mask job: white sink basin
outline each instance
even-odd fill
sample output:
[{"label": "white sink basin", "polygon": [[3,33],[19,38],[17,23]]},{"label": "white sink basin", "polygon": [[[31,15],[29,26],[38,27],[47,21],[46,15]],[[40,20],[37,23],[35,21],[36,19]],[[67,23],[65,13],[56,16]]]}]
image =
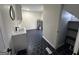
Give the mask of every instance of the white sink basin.
[{"label": "white sink basin", "polygon": [[20,30],[12,32],[12,35],[17,35],[26,34],[26,32],[27,34],[26,29],[25,29],[21,31]]}]

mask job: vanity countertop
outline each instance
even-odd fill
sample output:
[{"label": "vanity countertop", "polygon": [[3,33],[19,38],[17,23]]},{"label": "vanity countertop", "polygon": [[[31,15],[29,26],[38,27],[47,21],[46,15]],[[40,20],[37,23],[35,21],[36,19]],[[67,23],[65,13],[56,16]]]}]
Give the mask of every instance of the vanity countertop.
[{"label": "vanity countertop", "polygon": [[13,31],[12,36],[17,35],[26,34],[28,32],[24,31],[20,31],[22,32],[14,32]]}]

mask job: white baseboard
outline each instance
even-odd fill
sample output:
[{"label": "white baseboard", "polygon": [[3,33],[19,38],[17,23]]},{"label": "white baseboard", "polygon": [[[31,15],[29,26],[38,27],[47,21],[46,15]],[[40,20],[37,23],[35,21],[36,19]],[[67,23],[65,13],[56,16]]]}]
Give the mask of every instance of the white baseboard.
[{"label": "white baseboard", "polygon": [[55,49],[56,49],[54,45],[50,42],[48,40],[45,36],[42,36],[45,40],[46,41]]}]

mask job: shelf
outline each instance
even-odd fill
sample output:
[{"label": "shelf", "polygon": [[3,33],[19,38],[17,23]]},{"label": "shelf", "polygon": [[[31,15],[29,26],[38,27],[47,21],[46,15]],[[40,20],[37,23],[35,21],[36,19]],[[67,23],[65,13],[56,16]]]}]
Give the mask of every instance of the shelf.
[{"label": "shelf", "polygon": [[75,41],[77,39],[69,36],[66,36],[66,39],[69,39]]},{"label": "shelf", "polygon": [[68,30],[78,32],[78,30],[76,29],[68,28]]}]

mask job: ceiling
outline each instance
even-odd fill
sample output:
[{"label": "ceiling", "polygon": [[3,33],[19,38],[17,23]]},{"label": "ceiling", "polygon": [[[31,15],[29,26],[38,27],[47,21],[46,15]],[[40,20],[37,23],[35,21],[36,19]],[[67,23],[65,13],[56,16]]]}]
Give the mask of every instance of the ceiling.
[{"label": "ceiling", "polygon": [[43,11],[43,5],[37,4],[23,4],[22,6],[22,10],[31,11]]}]

